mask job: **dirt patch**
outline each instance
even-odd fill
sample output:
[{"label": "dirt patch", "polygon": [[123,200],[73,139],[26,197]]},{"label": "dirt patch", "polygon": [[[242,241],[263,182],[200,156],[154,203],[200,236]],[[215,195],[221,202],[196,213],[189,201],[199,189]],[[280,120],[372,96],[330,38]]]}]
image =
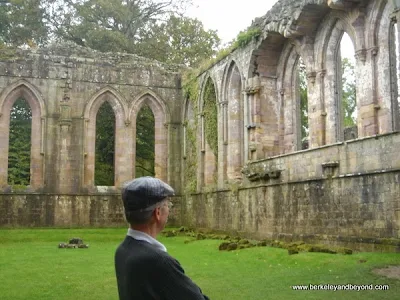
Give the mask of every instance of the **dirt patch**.
[{"label": "dirt patch", "polygon": [[375,269],[374,268],[373,273],[390,278],[399,279],[400,281],[400,266],[390,266],[385,268]]}]

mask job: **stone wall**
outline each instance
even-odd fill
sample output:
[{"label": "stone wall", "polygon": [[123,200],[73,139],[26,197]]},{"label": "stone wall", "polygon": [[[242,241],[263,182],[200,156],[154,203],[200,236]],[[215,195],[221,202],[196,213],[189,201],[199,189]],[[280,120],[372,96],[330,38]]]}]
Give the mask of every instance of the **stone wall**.
[{"label": "stone wall", "polygon": [[[253,22],[253,28],[260,29],[260,35],[245,47],[236,50],[198,76],[198,97],[192,100],[192,112],[183,113],[185,121],[189,121],[188,116],[197,116],[196,128],[191,130],[196,133],[197,144],[187,146],[186,152],[197,152],[197,192],[186,196],[181,208],[183,223],[193,226],[240,232],[258,237],[314,238],[318,240],[354,240],[358,237],[373,239],[386,238],[400,238],[399,209],[400,205],[399,188],[400,160],[396,149],[400,148],[399,129],[398,65],[400,54],[394,47],[399,37],[394,34],[399,12],[391,2],[382,0],[352,1],[287,0],[278,2],[268,13]],[[349,34],[355,54],[356,98],[356,127],[349,130],[344,126],[342,92],[340,43],[344,33]],[[207,117],[203,107],[206,82],[214,83],[218,113],[218,151],[216,175],[208,179],[203,171],[208,165],[204,121]],[[306,71],[309,133],[307,150],[302,150],[300,104],[298,70],[300,57],[304,61]],[[192,169],[186,167],[194,162],[183,162],[183,183],[189,185],[193,180]]]},{"label": "stone wall", "polygon": [[[261,33],[245,46],[235,50],[198,76],[191,99],[183,99],[179,66],[168,66],[132,55],[118,54],[102,54],[71,45],[30,51],[19,51],[10,56],[0,58],[0,186],[4,192],[0,195],[0,226],[103,226],[123,224],[121,204],[117,199],[121,183],[134,177],[136,115],[142,105],[149,104],[156,118],[156,175],[168,182],[178,191],[171,217],[171,224],[232,231],[259,238],[279,238],[337,242],[373,241],[400,238],[400,161],[398,153],[400,146],[400,123],[397,69],[400,54],[395,48],[396,37],[394,27],[400,15],[391,2],[380,0],[323,1],[319,0],[281,0],[265,15],[252,23]],[[13,103],[18,96],[24,96],[32,108],[34,138],[32,142],[31,172],[33,176],[30,188],[20,193],[7,186],[8,117]],[[116,116],[116,142],[115,187],[96,187],[93,182],[94,164],[95,114],[104,101],[110,102]],[[356,55],[357,120],[352,132],[348,133],[342,118],[340,59],[338,49],[344,31],[350,36]],[[300,56],[306,66],[309,133],[307,150],[301,150],[298,66]],[[209,144],[210,123],[205,124],[207,119],[218,124],[211,134],[218,139],[217,146]]]},{"label": "stone wall", "polygon": [[238,233],[259,238],[284,238],[290,240],[303,240],[339,242],[344,241],[353,243],[363,238],[400,238],[400,161],[397,149],[400,147],[400,133],[341,143],[320,148],[271,158],[250,164],[251,174],[260,175],[251,177],[251,182],[225,190],[188,196],[182,203],[182,217],[186,225]]},{"label": "stone wall", "polygon": [[114,109],[116,122],[115,143],[115,187],[110,189],[116,191],[121,187],[122,183],[134,177],[136,124],[136,116],[143,104],[147,104],[152,110],[155,117],[155,157],[156,175],[180,189],[180,181],[172,174],[180,172],[180,149],[176,147],[179,143],[180,123],[181,84],[177,66],[170,66],[133,55],[123,54],[104,54],[68,43],[35,50],[19,50],[0,60],[0,188],[7,192],[12,189],[7,183],[8,133],[10,110],[17,97],[25,98],[32,110],[31,184],[28,191],[67,194],[92,193],[99,190],[94,184],[94,155],[96,114],[100,106],[107,100]]},{"label": "stone wall", "polygon": [[16,194],[4,194],[0,195],[0,225],[7,227],[16,227],[20,226],[25,227],[72,227],[105,226],[120,226],[125,224],[120,194],[110,195],[69,195],[24,194],[14,193]]}]

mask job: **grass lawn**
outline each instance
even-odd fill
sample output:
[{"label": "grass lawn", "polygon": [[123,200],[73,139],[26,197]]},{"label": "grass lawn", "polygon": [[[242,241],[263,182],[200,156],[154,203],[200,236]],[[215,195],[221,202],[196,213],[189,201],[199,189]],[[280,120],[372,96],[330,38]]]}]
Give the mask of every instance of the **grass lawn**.
[{"label": "grass lawn", "polygon": [[[180,261],[186,272],[212,300],[225,299],[229,300],[302,299],[400,299],[400,280],[380,277],[371,272],[372,268],[400,264],[400,254],[390,253],[358,253],[351,255],[337,255],[318,253],[304,253],[288,256],[287,250],[265,247],[246,249],[229,252],[218,252],[219,240],[203,240],[185,244],[185,237],[176,237],[170,238],[160,237],[160,241],[166,245],[169,253]],[[0,229],[0,300],[23,299],[51,299],[118,300],[113,260],[114,252],[126,232],[125,228],[111,229]],[[386,284],[390,286],[389,291],[294,291],[290,286],[297,285],[306,285],[311,284],[338,284],[379,285]],[[58,243],[65,242],[74,237],[79,237],[91,245],[89,249],[57,249]]]}]

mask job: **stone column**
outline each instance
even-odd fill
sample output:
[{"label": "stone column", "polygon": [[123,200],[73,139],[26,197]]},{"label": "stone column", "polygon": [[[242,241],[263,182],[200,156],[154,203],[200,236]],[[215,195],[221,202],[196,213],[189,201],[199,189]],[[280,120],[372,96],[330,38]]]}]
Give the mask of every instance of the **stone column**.
[{"label": "stone column", "polygon": [[243,111],[244,115],[244,120],[243,120],[245,125],[244,128],[243,136],[244,148],[244,163],[245,165],[250,158],[249,155],[249,132],[247,128],[248,124],[252,123],[251,122],[251,118],[249,112],[249,107],[250,109],[249,103],[249,99],[248,95],[246,91],[243,91],[244,103]]},{"label": "stone column", "polygon": [[[327,114],[325,110],[325,78],[326,70],[322,69],[317,72],[316,80],[315,81],[316,89],[313,97],[310,97],[308,105],[309,105],[309,111],[310,143],[309,147],[313,148],[325,145],[326,141],[326,120]],[[318,86],[319,88],[319,94],[318,91]]]},{"label": "stone column", "polygon": [[71,114],[71,109],[70,105],[66,104],[60,104],[59,135],[59,143],[58,147],[59,155],[58,159],[59,167],[59,193],[69,193],[72,189],[73,171],[71,167],[70,156],[69,150],[71,146],[71,127],[72,123]]},{"label": "stone column", "polygon": [[260,80],[258,76],[256,76],[247,80],[247,86],[244,91],[247,95],[248,111],[248,122],[246,126],[248,132],[249,142],[248,146],[249,160],[256,160],[259,158],[263,157],[262,146],[260,138],[261,138],[261,129],[260,100],[259,96],[260,86]]},{"label": "stone column", "polygon": [[186,123],[183,123],[183,151],[183,155],[182,153],[183,159],[186,159],[187,147],[187,132],[186,134],[187,127],[186,129],[187,125]]},{"label": "stone column", "polygon": [[224,101],[219,103],[220,117],[218,121],[219,126],[218,127],[218,136],[220,137],[218,143],[218,188],[223,188],[227,179],[227,172],[228,150],[228,139],[227,108],[228,102]]},{"label": "stone column", "polygon": [[[400,18],[400,0],[392,0],[393,6],[394,6],[394,10],[391,16],[393,24],[397,24],[397,33],[395,36],[396,41],[393,41],[394,45],[396,46],[397,43],[397,48],[395,47],[395,51],[398,51],[393,55],[393,59],[394,59],[396,63],[395,70],[395,77],[397,89],[397,93],[396,91],[395,96],[398,99],[393,99],[394,105],[400,105],[399,100],[399,95],[400,87],[398,83],[400,82],[400,79],[398,78],[399,74],[399,70],[398,69],[400,64],[399,59],[400,61],[400,28],[399,24]],[[400,130],[400,115],[399,111],[400,107],[392,114],[393,122],[393,130],[396,131]]]}]

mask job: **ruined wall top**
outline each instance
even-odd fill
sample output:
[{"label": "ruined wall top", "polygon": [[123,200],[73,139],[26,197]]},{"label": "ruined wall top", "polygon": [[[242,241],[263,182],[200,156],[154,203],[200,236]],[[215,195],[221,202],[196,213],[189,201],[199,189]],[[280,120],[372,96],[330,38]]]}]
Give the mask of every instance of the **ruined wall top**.
[{"label": "ruined wall top", "polygon": [[273,32],[278,33],[286,37],[291,37],[294,35],[302,35],[309,31],[310,24],[314,24],[313,28],[317,25],[318,19],[322,19],[330,9],[346,10],[360,3],[367,3],[369,0],[280,0],[262,17],[254,19],[252,26],[260,28],[265,35],[269,32]]},{"label": "ruined wall top", "polygon": [[62,63],[77,62],[105,67],[109,66],[123,68],[131,68],[135,69],[144,66],[157,69],[161,71],[172,72],[179,72],[184,66],[173,64],[168,64],[133,54],[125,53],[105,53],[85,47],[80,46],[72,42],[63,42],[61,43],[54,43],[42,48],[32,49],[16,49],[14,55],[9,56],[7,60],[12,60],[21,58],[25,60],[34,59],[38,57],[42,57],[46,60],[49,59],[56,63]]}]

